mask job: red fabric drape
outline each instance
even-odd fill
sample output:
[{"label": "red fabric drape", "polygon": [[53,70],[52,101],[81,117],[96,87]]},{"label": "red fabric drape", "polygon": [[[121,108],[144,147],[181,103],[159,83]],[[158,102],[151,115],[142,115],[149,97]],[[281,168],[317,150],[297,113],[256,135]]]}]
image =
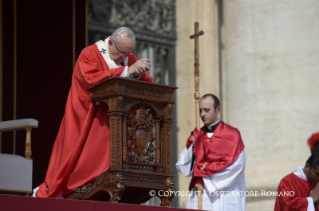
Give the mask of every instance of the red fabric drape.
[{"label": "red fabric drape", "polygon": [[196,158],[196,162],[194,165],[193,173],[193,177],[190,184],[189,189],[190,191],[196,185],[203,187],[202,177],[206,177],[224,170],[233,163],[237,159],[244,148],[244,145],[241,138],[240,133],[237,129],[221,121],[214,132],[213,136],[208,140],[206,128],[204,125],[198,133],[195,128],[193,132],[194,135],[197,135],[193,152]]},{"label": "red fabric drape", "polygon": [[[120,76],[125,67],[121,67],[110,70],[95,44],[84,49],[81,53],[75,66],[72,78],[72,83],[67,100],[64,116],[58,132],[52,152],[45,180],[40,186],[36,194],[39,197],[56,197],[62,190],[62,195],[66,195],[71,193],[76,188],[95,178],[101,173],[109,168],[109,119],[107,115],[107,106],[97,106],[91,98],[91,94],[86,90],[92,86],[110,77]],[[134,64],[137,59],[135,55],[131,53],[129,57],[128,67]],[[145,72],[140,79],[144,81],[153,82],[153,79]]]},{"label": "red fabric drape", "polygon": [[[274,211],[307,211],[308,203],[307,199],[310,195],[311,190],[313,189],[315,185],[311,184],[307,181],[298,177],[298,176],[293,173],[291,173],[282,179],[277,190],[277,194],[280,194],[284,196],[277,196],[276,198],[275,207]],[[315,210],[318,211],[317,207],[315,207]]]}]

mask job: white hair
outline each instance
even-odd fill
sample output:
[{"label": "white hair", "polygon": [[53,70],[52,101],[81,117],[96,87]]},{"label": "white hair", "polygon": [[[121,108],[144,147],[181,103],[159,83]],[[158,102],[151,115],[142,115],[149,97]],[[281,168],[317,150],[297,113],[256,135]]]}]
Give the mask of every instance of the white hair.
[{"label": "white hair", "polygon": [[125,39],[129,38],[134,40],[135,43],[135,36],[134,32],[130,29],[126,27],[121,27],[117,29],[112,33],[111,38],[116,42],[118,42],[120,37],[123,39]]}]

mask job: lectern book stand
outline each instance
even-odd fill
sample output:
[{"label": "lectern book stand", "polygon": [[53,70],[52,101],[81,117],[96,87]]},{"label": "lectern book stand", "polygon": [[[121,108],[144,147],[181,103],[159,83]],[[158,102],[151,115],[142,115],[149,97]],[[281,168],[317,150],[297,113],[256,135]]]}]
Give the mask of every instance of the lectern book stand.
[{"label": "lectern book stand", "polygon": [[[172,181],[172,160],[171,135],[172,113],[175,87],[168,86],[130,79],[116,77],[105,80],[87,90],[92,93],[92,99],[100,106],[108,106],[108,110],[109,122],[109,130],[110,139],[109,143],[110,153],[110,168],[99,175],[93,184],[86,184],[76,189],[67,197],[73,199],[81,199],[128,203],[132,203],[136,204],[145,202],[154,196],[158,196],[161,200],[161,206],[170,206],[171,199],[173,198],[174,185]],[[158,195],[159,191],[164,194]]]}]

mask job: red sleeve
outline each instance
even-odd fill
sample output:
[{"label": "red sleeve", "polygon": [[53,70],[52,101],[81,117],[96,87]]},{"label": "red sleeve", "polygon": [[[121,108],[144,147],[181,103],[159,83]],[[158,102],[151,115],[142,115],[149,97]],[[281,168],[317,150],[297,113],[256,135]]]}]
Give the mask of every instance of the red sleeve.
[{"label": "red sleeve", "polygon": [[102,56],[96,54],[94,47],[96,46],[91,46],[89,47],[84,49],[81,53],[77,61],[76,67],[74,68],[78,68],[81,74],[82,75],[77,75],[78,79],[78,80],[83,81],[83,78],[87,85],[91,86],[101,81],[110,77],[119,76],[120,76],[123,71],[125,67],[121,67],[112,69],[109,69],[107,65],[103,65],[104,60]]},{"label": "red sleeve", "polygon": [[281,194],[284,196],[277,196],[276,198],[275,207],[274,211],[307,211],[308,203],[308,201],[306,197],[302,197],[298,196],[299,194],[294,191],[295,195],[296,196],[288,196],[288,194],[284,195],[284,193],[287,193],[302,187],[296,187],[295,184],[292,188],[292,185],[287,178],[283,178],[281,181],[277,190],[277,194]]},{"label": "red sleeve", "polygon": [[196,140],[198,136],[199,132],[199,130],[200,129],[196,128],[191,132],[191,134],[187,140],[186,147],[188,148],[192,145],[193,141],[192,135],[193,137],[194,135],[194,140]]},{"label": "red sleeve", "polygon": [[140,80],[148,82],[154,83],[153,78],[151,76],[150,77],[146,71],[141,77]]}]

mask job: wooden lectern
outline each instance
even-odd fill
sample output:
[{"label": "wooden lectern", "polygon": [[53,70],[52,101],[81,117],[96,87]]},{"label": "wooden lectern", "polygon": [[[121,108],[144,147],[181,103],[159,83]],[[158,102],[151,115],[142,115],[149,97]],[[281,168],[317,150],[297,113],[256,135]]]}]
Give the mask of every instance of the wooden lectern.
[{"label": "wooden lectern", "polygon": [[93,184],[86,184],[76,189],[67,197],[73,199],[79,199],[98,200],[114,202],[131,203],[137,204],[145,202],[154,196],[158,196],[161,200],[161,206],[170,206],[171,199],[174,197],[174,184],[172,180],[172,159],[171,136],[172,112],[174,101],[174,91],[176,87],[162,85],[130,79],[115,77],[106,80],[88,89],[92,94],[92,99],[101,106],[108,106],[108,111],[109,121],[110,139],[109,143],[110,153],[110,168],[99,175]]}]

